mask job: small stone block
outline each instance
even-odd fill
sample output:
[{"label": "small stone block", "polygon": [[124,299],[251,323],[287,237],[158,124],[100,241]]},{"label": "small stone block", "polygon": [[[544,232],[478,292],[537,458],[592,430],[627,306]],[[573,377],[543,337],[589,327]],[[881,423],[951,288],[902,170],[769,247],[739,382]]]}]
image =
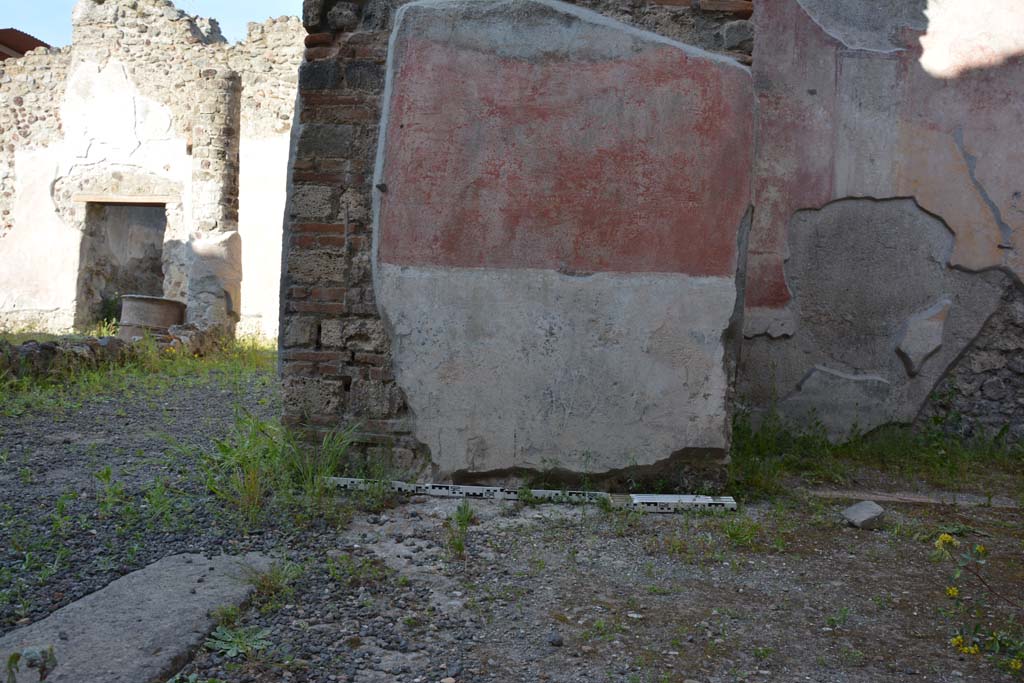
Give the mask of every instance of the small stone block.
[{"label": "small stone block", "polygon": [[863,501],[845,509],[842,513],[843,517],[854,527],[862,529],[880,529],[884,522],[885,510],[879,505],[872,501]]}]

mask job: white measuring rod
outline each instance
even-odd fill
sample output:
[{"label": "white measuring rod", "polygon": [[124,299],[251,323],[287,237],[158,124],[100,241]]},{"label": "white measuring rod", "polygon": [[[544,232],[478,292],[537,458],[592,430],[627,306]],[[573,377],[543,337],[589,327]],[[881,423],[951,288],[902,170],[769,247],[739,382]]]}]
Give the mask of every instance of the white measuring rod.
[{"label": "white measuring rod", "polygon": [[600,499],[610,500],[611,507],[656,513],[671,513],[697,509],[714,510],[737,510],[737,504],[733,497],[725,496],[678,495],[666,494],[614,494],[590,491],[566,491],[535,489],[515,490],[501,487],[434,484],[414,484],[398,481],[386,481],[355,478],[329,478],[329,483],[344,491],[360,491],[384,485],[392,491],[412,495],[424,495],[436,497],[520,501],[528,502],[537,501],[553,503],[596,503]]}]

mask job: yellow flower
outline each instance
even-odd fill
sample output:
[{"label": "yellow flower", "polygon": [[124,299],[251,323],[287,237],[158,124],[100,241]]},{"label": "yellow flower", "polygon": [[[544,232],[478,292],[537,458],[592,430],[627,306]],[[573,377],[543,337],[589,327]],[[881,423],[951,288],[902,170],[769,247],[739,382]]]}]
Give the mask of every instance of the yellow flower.
[{"label": "yellow flower", "polygon": [[959,546],[960,542],[951,535],[947,533],[942,533],[935,542],[935,547],[940,550],[944,549],[948,545],[955,547]]},{"label": "yellow flower", "polygon": [[957,635],[949,641],[951,645],[955,648],[959,649],[963,644],[964,640],[962,635]]},{"label": "yellow flower", "polygon": [[987,550],[985,546],[981,544],[978,544],[975,548],[975,552],[980,556],[982,556],[986,554]]},{"label": "yellow flower", "polygon": [[1024,667],[1024,661],[1018,658],[1015,658],[1010,660],[1008,664],[1010,669],[1013,671],[1021,671]]},{"label": "yellow flower", "polygon": [[979,654],[980,650],[979,646],[975,644],[975,645],[968,646],[959,648],[960,652],[963,654],[971,655],[975,655]]},{"label": "yellow flower", "polygon": [[955,586],[947,587],[946,592],[947,596],[951,598],[957,598],[959,595],[959,588]]}]

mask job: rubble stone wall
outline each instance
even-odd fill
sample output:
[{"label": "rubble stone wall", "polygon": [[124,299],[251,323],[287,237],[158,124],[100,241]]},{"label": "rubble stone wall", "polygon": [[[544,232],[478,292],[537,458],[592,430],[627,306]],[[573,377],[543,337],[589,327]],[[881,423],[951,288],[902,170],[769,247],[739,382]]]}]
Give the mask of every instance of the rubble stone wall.
[{"label": "rubble stone wall", "polygon": [[[235,46],[227,44],[215,21],[188,16],[165,0],[80,0],[73,13],[73,45],[58,51],[36,51],[22,59],[6,61],[0,71],[0,122],[3,126],[0,160],[0,263],[0,325],[65,331],[81,321],[76,278],[86,202],[133,202],[165,204],[168,216],[164,250],[165,296],[189,302],[189,319],[214,321],[271,337],[277,333],[277,285],[280,259],[280,222],[285,200],[285,171],[303,29],[297,17],[250,25],[248,38]],[[251,168],[241,170],[243,157]]]}]

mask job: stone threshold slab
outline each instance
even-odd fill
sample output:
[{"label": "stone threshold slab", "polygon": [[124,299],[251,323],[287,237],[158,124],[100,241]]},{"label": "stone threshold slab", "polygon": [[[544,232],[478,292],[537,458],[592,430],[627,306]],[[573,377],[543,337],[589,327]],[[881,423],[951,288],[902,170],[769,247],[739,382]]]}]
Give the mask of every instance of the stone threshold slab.
[{"label": "stone threshold slab", "polygon": [[929,495],[898,492],[890,492],[839,490],[810,490],[810,494],[818,498],[853,500],[868,500],[897,503],[936,505],[950,505],[964,507],[989,507],[1007,509],[1016,509],[1020,506],[1010,498],[1003,496],[995,496],[990,499],[983,495],[940,492]]},{"label": "stone threshold slab", "polygon": [[[53,646],[58,665],[47,683],[162,683],[175,674],[187,663],[216,625],[209,612],[219,607],[243,605],[254,589],[246,580],[246,569],[263,570],[271,564],[270,558],[252,552],[244,557],[220,556],[210,559],[198,554],[185,554],[168,557],[116,580],[105,587],[62,608],[42,620],[14,631],[0,638],[0,657],[5,662],[10,654],[30,649],[44,649]],[[34,680],[35,673],[23,668],[24,681]]]}]

